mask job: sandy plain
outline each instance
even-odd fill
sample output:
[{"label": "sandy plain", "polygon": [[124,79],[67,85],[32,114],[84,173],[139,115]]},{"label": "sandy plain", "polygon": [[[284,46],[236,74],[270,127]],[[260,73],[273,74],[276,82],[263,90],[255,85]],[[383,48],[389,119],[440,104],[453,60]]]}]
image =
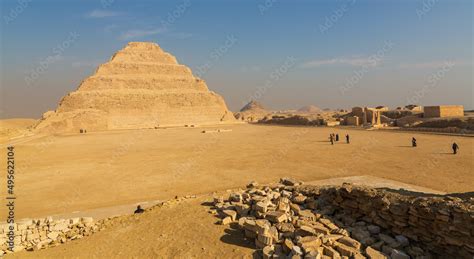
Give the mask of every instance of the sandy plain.
[{"label": "sandy plain", "polygon": [[[246,125],[222,126],[233,131],[216,133],[201,133],[204,128],[177,128],[146,130],[133,130],[63,135],[35,136],[0,142],[6,158],[6,146],[12,143],[15,147],[16,179],[15,190],[17,195],[16,218],[39,217],[156,200],[166,200],[174,197],[195,194],[205,194],[243,186],[252,180],[264,183],[278,181],[279,177],[290,176],[305,181],[309,181],[339,177],[364,175],[373,176],[428,188],[447,193],[472,192],[474,180],[473,167],[473,138],[415,133],[375,131],[320,127],[294,127]],[[341,140],[332,147],[328,141],[328,135],[333,132],[340,134]],[[460,145],[459,155],[452,155],[450,147],[454,140]],[[418,139],[418,148],[410,148],[412,135]],[[343,135],[350,133],[351,143],[346,145]],[[1,158],[0,167],[5,168],[7,160]],[[5,171],[1,170],[0,178],[5,179]],[[0,194],[5,197],[5,187]],[[6,212],[2,205],[2,216]]]}]

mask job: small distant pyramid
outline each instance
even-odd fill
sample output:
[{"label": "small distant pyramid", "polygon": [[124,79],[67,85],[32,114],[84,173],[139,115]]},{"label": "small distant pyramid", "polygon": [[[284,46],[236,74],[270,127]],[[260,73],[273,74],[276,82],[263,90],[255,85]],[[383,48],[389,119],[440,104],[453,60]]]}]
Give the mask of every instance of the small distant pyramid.
[{"label": "small distant pyramid", "polygon": [[183,126],[187,124],[213,124],[236,121],[221,96],[209,90],[205,82],[201,79],[193,76],[192,71],[184,65],[179,64],[174,56],[162,50],[156,43],[146,42],[130,42],[121,50],[114,54],[110,61],[99,66],[94,75],[85,79],[76,91],[70,93],[62,99],[57,109],[44,114],[42,119],[36,127],[37,130],[55,132],[78,132],[83,128],[91,131],[99,130],[153,128],[163,126]]},{"label": "small distant pyramid", "polygon": [[241,109],[240,112],[251,111],[262,110],[266,110],[261,103],[260,103],[256,101],[252,100]]},{"label": "small distant pyramid", "polygon": [[323,111],[320,108],[313,105],[307,105],[309,106],[305,106],[299,109],[298,108],[298,112],[305,113],[319,113]]},{"label": "small distant pyramid", "polygon": [[256,101],[252,100],[241,109],[240,112],[234,114],[235,118],[239,120],[250,122],[256,122],[260,120],[266,116],[267,115],[271,113],[271,112],[266,110],[263,105]]}]

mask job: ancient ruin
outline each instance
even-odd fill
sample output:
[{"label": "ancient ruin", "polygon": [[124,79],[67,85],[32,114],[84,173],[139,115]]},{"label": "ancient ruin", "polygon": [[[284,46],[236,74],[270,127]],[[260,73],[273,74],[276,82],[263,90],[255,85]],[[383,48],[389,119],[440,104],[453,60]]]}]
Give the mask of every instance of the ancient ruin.
[{"label": "ancient ruin", "polygon": [[430,118],[449,117],[460,117],[464,116],[464,107],[461,105],[442,105],[440,106],[426,106],[423,108],[424,112],[424,118]]},{"label": "ancient ruin", "polygon": [[[83,237],[88,236],[101,230],[103,221],[94,221],[94,219],[90,217],[63,219],[54,220],[51,216],[46,218],[36,219],[21,219],[18,223],[10,224],[4,223],[0,225],[0,233],[2,236],[0,239],[0,256],[6,253],[16,252],[24,250],[31,251],[43,249],[48,247],[52,247],[74,240],[82,239]],[[16,234],[14,240],[9,240],[3,237],[11,230],[10,227],[12,227]],[[7,250],[11,242],[15,245],[13,251]]]},{"label": "ancient ruin", "polygon": [[85,79],[76,91],[70,93],[62,99],[57,109],[44,114],[42,119],[36,127],[37,131],[60,132],[77,132],[81,129],[85,129],[89,132],[103,130],[152,128],[166,126],[176,126],[229,123],[234,121],[232,114],[228,109],[222,97],[208,89],[205,81],[194,76],[189,68],[178,63],[175,57],[161,49],[157,44],[149,42],[129,42],[125,48],[114,54],[110,61],[99,66],[94,75]]},{"label": "ancient ruin", "polygon": [[348,125],[357,126],[361,125],[366,126],[378,127],[382,126],[382,112],[388,111],[388,107],[384,106],[379,106],[375,108],[363,107],[365,108],[359,107],[352,107],[352,111],[349,115],[345,117],[345,124]]},{"label": "ancient ruin", "polygon": [[228,197],[215,197],[214,202],[215,213],[221,218],[220,223],[226,225],[234,222],[238,224],[246,239],[254,243],[258,254],[264,258],[393,258],[401,259],[420,258],[471,258],[474,254],[474,244],[471,233],[474,229],[472,201],[454,197],[423,197],[345,184],[341,186],[305,186],[299,181],[288,178],[282,178],[279,184],[260,186],[255,182],[250,183],[244,191],[231,192]]}]

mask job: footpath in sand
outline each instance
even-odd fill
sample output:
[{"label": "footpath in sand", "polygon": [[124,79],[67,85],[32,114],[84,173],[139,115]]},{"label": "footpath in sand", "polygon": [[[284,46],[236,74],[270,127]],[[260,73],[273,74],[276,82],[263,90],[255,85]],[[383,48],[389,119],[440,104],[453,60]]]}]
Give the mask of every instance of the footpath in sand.
[{"label": "footpath in sand", "polygon": [[[225,127],[233,131],[216,133],[200,133],[204,128],[176,128],[153,130],[134,130],[46,136],[25,141],[15,139],[16,184],[17,201],[16,218],[31,218],[111,207],[145,201],[167,200],[176,196],[210,193],[242,186],[254,179],[259,182],[274,182],[287,175],[307,182],[329,178],[366,175],[393,180],[449,193],[470,192],[474,181],[472,156],[473,138],[422,134],[317,128],[242,125]],[[340,141],[332,147],[326,139],[331,132],[351,135],[351,145]],[[450,146],[454,140],[462,148],[457,156],[451,154]],[[418,138],[418,148],[410,148],[411,136]],[[0,164],[4,169],[6,161],[2,158]],[[2,206],[0,213],[5,216],[6,211]],[[5,195],[3,187],[1,195]],[[1,177],[5,177],[3,170]]]}]

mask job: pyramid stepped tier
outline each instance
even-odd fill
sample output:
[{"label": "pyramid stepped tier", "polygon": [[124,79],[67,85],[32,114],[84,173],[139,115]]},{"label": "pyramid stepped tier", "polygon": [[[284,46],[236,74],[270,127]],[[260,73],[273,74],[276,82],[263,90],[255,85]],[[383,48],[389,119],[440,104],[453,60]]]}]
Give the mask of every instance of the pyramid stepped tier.
[{"label": "pyramid stepped tier", "polygon": [[123,50],[116,53],[112,59],[112,62],[152,62],[166,64],[178,64],[176,58],[168,53],[162,52],[162,53],[150,51],[135,51]]},{"label": "pyramid stepped tier", "polygon": [[95,75],[106,75],[123,74],[127,75],[134,74],[144,74],[167,75],[173,75],[187,77],[192,77],[192,71],[187,67],[182,65],[166,64],[146,62],[134,63],[109,62],[100,66],[99,67]]},{"label": "pyramid stepped tier", "polygon": [[138,77],[134,77],[119,75],[105,75],[103,76],[92,76],[83,81],[80,86],[79,91],[109,90],[118,89],[136,89],[157,90],[155,91],[163,90],[165,91],[175,89],[180,90],[190,89],[192,90],[208,92],[208,90],[205,81],[192,77],[169,76],[147,75]]},{"label": "pyramid stepped tier", "polygon": [[95,74],[85,79],[76,91],[70,93],[62,99],[57,110],[45,113],[42,120],[35,126],[38,131],[61,132],[78,132],[82,129],[94,131],[120,129],[130,129],[153,128],[164,126],[182,126],[192,124],[205,125],[227,123],[236,123],[232,113],[228,110],[222,97],[208,89],[206,82],[193,76],[191,71],[188,67],[178,64],[175,57],[163,51],[158,45],[153,43],[131,42],[126,47],[115,54],[109,62],[99,66]]}]

